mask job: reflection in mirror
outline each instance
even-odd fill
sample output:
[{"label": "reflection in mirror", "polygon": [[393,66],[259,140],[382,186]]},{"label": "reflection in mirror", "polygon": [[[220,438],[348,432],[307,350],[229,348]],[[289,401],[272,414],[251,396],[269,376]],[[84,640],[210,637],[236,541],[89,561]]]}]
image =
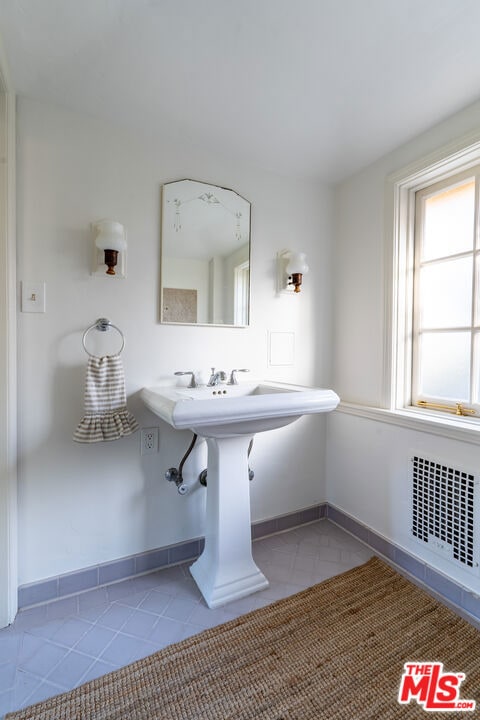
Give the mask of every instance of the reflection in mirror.
[{"label": "reflection in mirror", "polygon": [[250,203],[232,190],[191,180],[183,180],[164,184],[162,194],[161,301],[161,322],[166,323],[203,324],[246,326],[249,322],[250,272]]}]

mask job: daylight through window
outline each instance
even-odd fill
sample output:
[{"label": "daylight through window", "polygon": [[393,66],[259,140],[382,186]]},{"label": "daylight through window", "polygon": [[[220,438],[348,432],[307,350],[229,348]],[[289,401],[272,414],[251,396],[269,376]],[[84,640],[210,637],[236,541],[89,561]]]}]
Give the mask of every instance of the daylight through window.
[{"label": "daylight through window", "polygon": [[480,415],[480,243],[478,228],[478,201],[480,182],[480,166],[417,191],[415,198],[415,217],[412,358],[412,405],[463,415]]}]

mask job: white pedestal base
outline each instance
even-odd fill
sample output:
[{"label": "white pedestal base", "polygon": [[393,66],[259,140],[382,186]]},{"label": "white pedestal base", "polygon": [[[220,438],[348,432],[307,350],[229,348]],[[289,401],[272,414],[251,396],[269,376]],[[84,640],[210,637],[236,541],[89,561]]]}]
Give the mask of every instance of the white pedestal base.
[{"label": "white pedestal base", "polygon": [[268,581],[253,561],[251,549],[251,533],[248,464],[247,452],[251,436],[240,436],[223,438],[207,438],[208,452],[207,509],[205,547],[197,561],[191,566],[190,570],[208,606],[214,608],[262,589],[268,586]]}]

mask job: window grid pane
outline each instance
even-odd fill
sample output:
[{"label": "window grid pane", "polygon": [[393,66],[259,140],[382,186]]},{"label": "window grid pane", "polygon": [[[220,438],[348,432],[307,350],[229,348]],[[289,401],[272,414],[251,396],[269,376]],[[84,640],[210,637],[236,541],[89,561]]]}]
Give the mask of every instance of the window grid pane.
[{"label": "window grid pane", "polygon": [[472,372],[472,404],[476,405],[480,405],[480,330],[479,332],[475,332],[473,340],[473,349]]},{"label": "window grid pane", "polygon": [[473,249],[475,200],[475,179],[470,179],[466,182],[448,187],[425,199],[423,239],[421,257],[422,261],[453,255]]},{"label": "window grid pane", "polygon": [[474,291],[474,326],[480,329],[480,252],[475,252],[475,258]]},{"label": "window grid pane", "polygon": [[419,341],[418,390],[421,397],[437,399],[442,402],[454,403],[459,402],[470,403],[470,354],[471,332],[429,332],[420,334]]},{"label": "window grid pane", "polygon": [[442,328],[465,327],[471,325],[472,301],[472,255],[456,259],[431,263],[419,269],[419,282],[420,330],[427,328]]}]

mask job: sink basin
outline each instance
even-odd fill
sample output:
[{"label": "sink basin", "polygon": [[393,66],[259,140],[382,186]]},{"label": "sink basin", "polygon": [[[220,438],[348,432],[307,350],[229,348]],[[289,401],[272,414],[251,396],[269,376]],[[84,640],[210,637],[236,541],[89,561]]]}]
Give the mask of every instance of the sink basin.
[{"label": "sink basin", "polygon": [[305,414],[328,412],[335,409],[339,401],[338,397],[332,390],[315,388],[276,382],[252,382],[232,386],[224,385],[197,388],[163,387],[143,388],[141,397],[148,408],[176,429],[184,429],[188,428],[205,437],[225,437],[252,434],[277,428],[289,424]]},{"label": "sink basin", "polygon": [[232,386],[224,385],[197,388],[165,387],[144,388],[141,393],[142,400],[151,411],[176,429],[189,429],[206,438],[208,449],[208,474],[205,545],[202,554],[189,568],[210,609],[268,587],[268,580],[254,562],[251,550],[251,534],[248,453],[249,443],[254,434],[287,425],[305,414],[321,413],[334,410],[339,402],[338,396],[331,390],[272,382],[252,382]]}]

